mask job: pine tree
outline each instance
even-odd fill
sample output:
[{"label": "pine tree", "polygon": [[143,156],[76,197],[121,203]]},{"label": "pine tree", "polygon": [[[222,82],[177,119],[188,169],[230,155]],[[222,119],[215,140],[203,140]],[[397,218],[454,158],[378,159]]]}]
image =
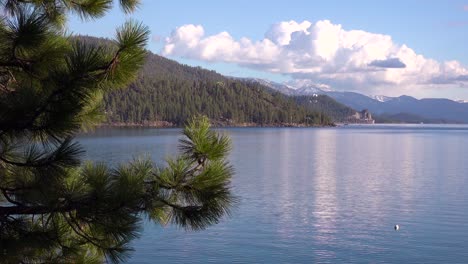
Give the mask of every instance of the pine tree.
[{"label": "pine tree", "polygon": [[[161,224],[171,223],[190,229],[201,229],[216,222],[227,213],[234,199],[228,187],[233,170],[225,158],[230,149],[230,138],[212,132],[207,118],[200,117],[192,119],[184,130],[185,137],[180,142],[181,156],[167,160],[167,167],[157,167],[148,157],[112,168],[105,164],[82,163],[83,151],[73,137],[79,132],[91,128],[103,120],[101,101],[104,93],[129,84],[135,77],[146,56],[145,46],[149,35],[147,27],[130,20],[119,28],[111,44],[90,43],[66,34],[65,19],[72,12],[84,19],[95,19],[104,15],[112,6],[113,0],[0,0],[0,143],[0,262],[9,263],[102,263],[103,257],[112,262],[122,262],[128,255],[130,241],[140,234],[141,218],[145,216]],[[132,12],[138,4],[138,0],[119,0],[123,12]]]}]

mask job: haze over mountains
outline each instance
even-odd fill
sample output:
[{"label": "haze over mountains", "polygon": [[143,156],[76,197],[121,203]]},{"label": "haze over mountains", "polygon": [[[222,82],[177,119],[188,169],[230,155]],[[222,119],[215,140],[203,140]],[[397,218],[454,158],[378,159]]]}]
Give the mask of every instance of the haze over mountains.
[{"label": "haze over mountains", "polygon": [[381,95],[377,96],[368,96],[354,92],[349,92],[333,91],[329,89],[315,86],[307,83],[299,83],[297,87],[292,84],[283,84],[262,80],[255,79],[264,85],[288,95],[306,95],[321,94],[329,96],[341,103],[356,110],[367,109],[375,115],[385,117],[386,121],[390,121],[387,119],[392,119],[403,122],[420,122],[443,123],[468,123],[468,104],[463,101],[455,101],[448,99],[431,98],[417,99],[413,97],[404,95],[397,97],[389,97]]}]

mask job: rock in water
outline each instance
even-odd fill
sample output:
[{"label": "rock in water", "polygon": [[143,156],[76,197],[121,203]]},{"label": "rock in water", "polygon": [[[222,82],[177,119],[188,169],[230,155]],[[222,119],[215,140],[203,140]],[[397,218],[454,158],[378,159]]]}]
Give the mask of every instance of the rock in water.
[{"label": "rock in water", "polygon": [[399,225],[395,225],[394,228],[397,232],[400,228]]}]

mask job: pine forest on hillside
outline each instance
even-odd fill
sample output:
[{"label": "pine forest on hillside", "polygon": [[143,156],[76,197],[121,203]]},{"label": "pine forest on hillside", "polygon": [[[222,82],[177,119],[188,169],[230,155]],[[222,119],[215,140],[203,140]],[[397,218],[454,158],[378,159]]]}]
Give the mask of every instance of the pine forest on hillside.
[{"label": "pine forest on hillside", "polygon": [[144,66],[139,75],[138,79],[127,89],[118,90],[108,94],[105,98],[105,107],[109,124],[135,124],[150,123],[156,121],[166,121],[176,126],[180,126],[191,116],[198,114],[206,115],[219,125],[283,125],[292,124],[315,125],[327,125],[332,122],[327,116],[317,111],[308,110],[304,107],[298,106],[294,100],[280,93],[268,90],[259,84],[242,82],[242,81],[228,78],[214,72],[197,67],[186,66],[150,53]]},{"label": "pine forest on hillside", "polygon": [[349,118],[355,114],[356,110],[353,109],[336,101],[332,98],[326,95],[318,95],[316,96],[298,96],[294,97],[297,104],[304,107],[310,111],[314,111],[321,112],[331,118],[335,122],[346,122],[350,121]]}]

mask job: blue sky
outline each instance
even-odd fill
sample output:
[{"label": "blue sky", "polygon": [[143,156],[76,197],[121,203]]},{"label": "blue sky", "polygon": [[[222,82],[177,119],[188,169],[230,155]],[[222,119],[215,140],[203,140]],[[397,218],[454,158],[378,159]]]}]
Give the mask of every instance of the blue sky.
[{"label": "blue sky", "polygon": [[[131,15],[125,15],[117,8],[102,19],[84,22],[72,17],[69,23],[69,30],[74,33],[109,37],[113,35],[115,28],[129,18],[134,18],[149,26],[152,33],[152,39],[148,46],[150,50],[187,64],[213,69],[228,75],[257,77],[280,81],[290,81],[307,79],[318,85],[324,85],[337,90],[354,90],[369,94],[387,94],[391,95],[408,94],[418,97],[443,97],[468,99],[467,73],[468,55],[465,48],[468,41],[468,1],[378,1],[251,1],[142,1],[140,9]],[[376,47],[388,45],[388,51],[374,54],[372,50],[355,49],[339,46],[332,52],[312,46],[308,49],[294,47],[313,42],[321,47],[333,45],[333,41],[319,37],[313,32],[321,32],[338,27],[339,44],[355,41],[361,45],[365,39],[375,39],[382,35],[391,37],[391,42],[385,39],[377,40]],[[309,21],[299,34],[291,33],[290,42],[279,43],[275,35],[266,36],[268,32],[279,28],[273,25],[291,21],[298,24]],[[400,59],[406,69],[368,69],[373,62],[388,60]],[[265,38],[274,43],[276,51],[265,52]],[[296,61],[301,51],[310,55],[310,62]],[[412,67],[410,60],[422,55],[426,61]],[[189,36],[196,36],[197,45],[188,50]],[[364,31],[358,40],[349,38],[356,30]],[[187,24],[200,27],[187,27],[176,36],[171,34]],[[294,54],[288,57],[264,59],[270,55],[278,57],[280,53]],[[262,53],[261,61],[256,57],[246,57],[242,54]],[[415,56],[405,56],[405,47],[409,47]],[[423,83],[408,75],[417,75],[421,73]],[[232,54],[232,45],[240,47],[238,53]],[[220,47],[214,39],[218,41],[224,40],[227,46]],[[362,72],[359,78],[351,77],[355,71]],[[345,50],[349,57],[337,59]],[[333,70],[344,73],[340,75],[333,74]],[[285,61],[294,66],[280,65]],[[170,44],[174,45],[173,50],[165,47]],[[242,42],[241,38],[247,38],[249,43]],[[444,63],[457,60],[458,64]],[[438,70],[426,70],[435,66]],[[188,34],[181,39],[181,33]],[[315,62],[321,65],[309,66]],[[228,35],[218,35],[224,31]]]}]

